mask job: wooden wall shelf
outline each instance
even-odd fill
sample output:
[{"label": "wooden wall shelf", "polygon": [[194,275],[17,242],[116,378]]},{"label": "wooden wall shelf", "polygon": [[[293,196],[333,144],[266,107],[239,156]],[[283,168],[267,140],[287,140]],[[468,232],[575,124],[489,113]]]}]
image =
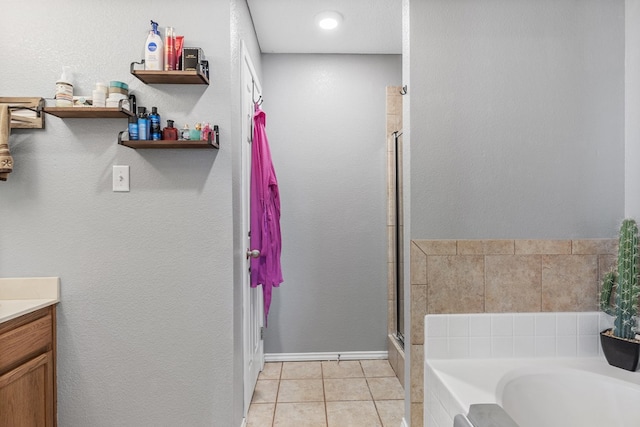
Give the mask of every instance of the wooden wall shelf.
[{"label": "wooden wall shelf", "polygon": [[60,118],[126,118],[134,116],[134,113],[126,109],[122,108],[87,107],[45,107],[42,111]]},{"label": "wooden wall shelf", "polygon": [[209,85],[209,78],[200,72],[196,71],[166,71],[144,70],[138,70],[134,69],[135,64],[139,64],[144,65],[144,59],[140,62],[132,62],[130,65],[130,73],[146,84],[186,84]]},{"label": "wooden wall shelf", "polygon": [[209,81],[206,76],[195,71],[162,71],[140,70],[135,70],[131,73],[145,84],[194,84],[209,85]]},{"label": "wooden wall shelf", "polygon": [[118,144],[135,149],[219,149],[219,129],[218,125],[214,125],[211,134],[214,138],[207,141],[208,140],[162,140],[158,141],[148,140],[127,140],[123,139],[123,135],[129,131],[121,131],[118,135]]}]

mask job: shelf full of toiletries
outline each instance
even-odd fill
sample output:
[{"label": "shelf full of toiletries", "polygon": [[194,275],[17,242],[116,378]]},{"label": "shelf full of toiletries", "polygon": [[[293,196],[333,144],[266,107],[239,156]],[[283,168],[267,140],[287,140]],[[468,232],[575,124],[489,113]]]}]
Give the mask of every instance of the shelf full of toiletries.
[{"label": "shelf full of toiletries", "polygon": [[[117,143],[133,148],[219,148],[219,133],[217,124],[212,127],[209,123],[196,123],[191,129],[187,123],[181,129],[174,127],[174,120],[167,120],[167,126],[161,129],[161,119],[156,106],[152,108],[150,114],[145,107],[140,106],[136,117],[130,117],[127,130],[120,132]],[[126,133],[128,138],[123,138]]]},{"label": "shelf full of toiletries", "polygon": [[[144,48],[144,59],[139,62],[132,62],[130,66],[130,73],[146,84],[209,84],[209,62],[205,60],[203,50],[198,47],[184,47],[184,36],[177,36],[174,27],[167,26],[164,30],[164,38],[160,33],[157,22],[151,20],[151,30],[147,37]],[[143,68],[136,69],[136,63]]]},{"label": "shelf full of toiletries", "polygon": [[72,73],[69,67],[65,66],[60,78],[56,83],[55,97],[51,99],[45,99],[44,112],[62,118],[121,118],[134,116],[136,104],[135,96],[129,93],[129,88],[126,83],[119,81],[111,81],[108,86],[102,82],[96,83],[91,95],[79,95],[74,92]]}]

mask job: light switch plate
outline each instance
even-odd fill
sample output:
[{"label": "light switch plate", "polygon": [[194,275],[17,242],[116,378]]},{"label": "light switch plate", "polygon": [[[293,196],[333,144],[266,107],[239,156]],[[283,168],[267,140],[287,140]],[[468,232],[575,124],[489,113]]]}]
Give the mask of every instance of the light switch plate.
[{"label": "light switch plate", "polygon": [[129,166],[115,165],[113,167],[113,192],[129,192],[130,190],[129,170]]}]

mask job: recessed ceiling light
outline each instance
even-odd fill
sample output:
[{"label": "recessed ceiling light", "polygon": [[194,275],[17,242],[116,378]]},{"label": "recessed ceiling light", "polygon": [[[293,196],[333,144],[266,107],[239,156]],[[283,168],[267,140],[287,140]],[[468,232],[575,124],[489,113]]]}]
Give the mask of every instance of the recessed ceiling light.
[{"label": "recessed ceiling light", "polygon": [[325,30],[332,30],[338,27],[338,25],[342,22],[343,18],[341,14],[337,12],[333,11],[326,11],[328,12],[323,12],[317,15],[315,20],[317,25],[321,28]]}]

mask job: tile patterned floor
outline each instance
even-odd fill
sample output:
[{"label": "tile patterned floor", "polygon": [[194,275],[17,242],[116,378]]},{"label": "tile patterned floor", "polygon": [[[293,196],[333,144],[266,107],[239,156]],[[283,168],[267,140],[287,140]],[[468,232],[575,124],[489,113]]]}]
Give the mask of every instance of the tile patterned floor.
[{"label": "tile patterned floor", "polygon": [[397,427],[401,425],[404,409],[404,392],[391,367],[387,360],[363,360],[359,361],[276,362],[266,363],[264,370],[260,374],[249,410],[247,422],[248,427]]}]

